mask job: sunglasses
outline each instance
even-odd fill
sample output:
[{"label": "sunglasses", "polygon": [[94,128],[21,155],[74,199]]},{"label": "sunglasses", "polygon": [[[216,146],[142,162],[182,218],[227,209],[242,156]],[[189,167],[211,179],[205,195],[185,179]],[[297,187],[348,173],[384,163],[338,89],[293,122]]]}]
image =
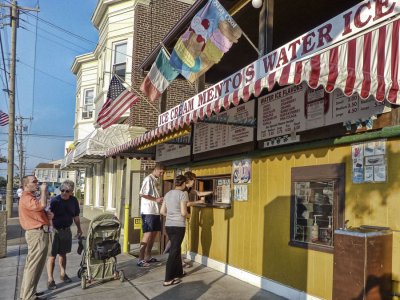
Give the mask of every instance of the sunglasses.
[{"label": "sunglasses", "polygon": [[64,193],[65,192],[66,193],[70,193],[71,191],[70,190],[66,190],[62,189],[61,192]]}]

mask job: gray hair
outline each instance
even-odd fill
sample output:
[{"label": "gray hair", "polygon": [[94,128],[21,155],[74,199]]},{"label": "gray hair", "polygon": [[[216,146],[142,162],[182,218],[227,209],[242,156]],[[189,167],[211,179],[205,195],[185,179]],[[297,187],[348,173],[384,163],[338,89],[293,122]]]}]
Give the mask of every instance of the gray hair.
[{"label": "gray hair", "polygon": [[74,189],[74,185],[75,186],[74,182],[70,180],[64,180],[66,181],[62,182],[60,189],[60,190],[65,189],[67,189],[71,191],[75,190]]}]

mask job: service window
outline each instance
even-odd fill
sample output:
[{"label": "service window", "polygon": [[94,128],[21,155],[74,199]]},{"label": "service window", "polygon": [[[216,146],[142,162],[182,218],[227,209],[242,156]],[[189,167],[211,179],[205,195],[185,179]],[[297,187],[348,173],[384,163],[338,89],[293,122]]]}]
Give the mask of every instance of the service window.
[{"label": "service window", "polygon": [[291,230],[290,245],[330,252],[333,250],[333,234],[335,229],[343,227],[344,221],[344,183],[345,169],[344,164],[332,164],[330,165],[313,166],[292,168],[291,217]]},{"label": "service window", "polygon": [[213,177],[198,177],[196,180],[196,188],[199,192],[206,191],[212,191],[212,194],[205,197],[206,206],[228,208],[231,206],[231,180],[229,175],[225,176]]}]

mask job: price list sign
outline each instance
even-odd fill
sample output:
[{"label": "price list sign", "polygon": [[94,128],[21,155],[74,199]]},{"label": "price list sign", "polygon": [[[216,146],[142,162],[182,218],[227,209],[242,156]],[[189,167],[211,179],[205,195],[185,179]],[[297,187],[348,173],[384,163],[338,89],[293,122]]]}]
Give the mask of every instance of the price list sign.
[{"label": "price list sign", "polygon": [[[209,151],[223,148],[253,141],[253,127],[245,126],[240,126],[240,124],[247,125],[254,121],[255,112],[254,111],[254,101],[251,101],[219,114],[213,118],[211,118],[202,123],[197,122],[194,126],[193,154],[203,153]],[[232,123],[237,125],[227,125]],[[212,123],[214,119],[216,123]]]},{"label": "price list sign", "polygon": [[365,120],[374,115],[385,113],[391,110],[383,103],[378,102],[372,96],[367,99],[362,99],[356,94],[349,97],[345,96],[339,89],[330,94],[325,92],[323,88],[319,88],[315,90],[309,88],[305,82],[297,86],[290,86],[269,94],[258,99],[257,140],[266,140],[307,130],[340,123],[349,122],[354,122],[358,120]]},{"label": "price list sign", "polygon": [[327,117],[327,125],[334,124],[342,122],[353,121],[360,119],[365,119],[370,117],[373,115],[384,113],[391,110],[385,106],[383,102],[377,102],[373,96],[372,96],[367,99],[361,99],[358,94],[354,94],[349,97],[345,96],[341,90],[335,90],[330,96],[331,101],[332,105]]}]

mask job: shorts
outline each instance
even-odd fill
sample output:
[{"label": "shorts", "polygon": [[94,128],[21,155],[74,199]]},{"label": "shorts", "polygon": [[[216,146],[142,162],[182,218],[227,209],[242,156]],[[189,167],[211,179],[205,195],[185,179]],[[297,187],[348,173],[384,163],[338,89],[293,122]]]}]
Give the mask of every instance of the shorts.
[{"label": "shorts", "polygon": [[62,255],[71,252],[72,244],[72,233],[70,227],[67,228],[63,229],[54,229],[54,231],[50,236],[50,252],[49,256],[55,257],[58,253]]},{"label": "shorts", "polygon": [[144,233],[146,232],[150,232],[161,231],[161,222],[160,215],[143,214],[141,215],[142,219],[142,229]]}]

